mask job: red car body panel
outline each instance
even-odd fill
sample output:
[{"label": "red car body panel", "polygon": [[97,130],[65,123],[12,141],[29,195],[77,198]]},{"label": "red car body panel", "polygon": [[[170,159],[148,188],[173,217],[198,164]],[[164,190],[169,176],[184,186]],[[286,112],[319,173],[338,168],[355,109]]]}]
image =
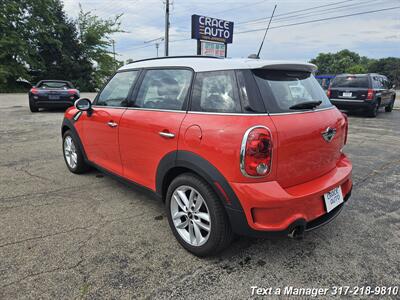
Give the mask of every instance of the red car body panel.
[{"label": "red car body panel", "polygon": [[122,177],[123,173],[119,148],[119,131],[118,126],[114,127],[110,127],[107,123],[111,122],[118,124],[125,110],[126,109],[121,109],[102,107],[96,107],[89,117],[86,112],[80,116],[79,121],[82,125],[83,132],[79,132],[85,151],[89,160],[106,169]]},{"label": "red car body panel", "polygon": [[326,213],[322,195],[336,187],[341,186],[342,190],[343,196],[347,195],[350,191],[352,186],[351,175],[352,165],[345,155],[342,155],[335,168],[326,174],[313,180],[285,189],[276,181],[272,181],[261,183],[230,183],[241,203],[250,227],[256,230],[276,231],[283,230],[288,227],[291,223],[298,219],[304,219],[308,222],[313,220]]},{"label": "red car body panel", "polygon": [[[332,170],[336,165],[340,157],[345,137],[345,120],[342,114],[336,109],[329,109],[322,111],[305,113],[290,115],[277,115],[271,117],[278,131],[278,143],[276,155],[278,159],[276,167],[277,171],[277,179],[282,186],[287,187],[300,184],[314,179]],[[331,142],[327,142],[323,139],[321,134],[327,127],[336,128],[336,134]]]},{"label": "red car body panel", "polygon": [[[262,125],[273,128],[273,124],[269,115],[255,116],[247,116],[212,114],[188,113],[182,124],[179,141],[178,150],[183,150],[193,152],[204,158],[217,168],[221,172],[228,181],[241,182],[263,182],[269,178],[273,178],[275,174],[274,169],[267,178],[250,178],[244,177],[239,168],[240,160],[240,150],[243,136],[247,129],[256,125]],[[196,136],[190,134],[193,126],[197,126],[199,132],[201,132],[201,138],[197,140]],[[273,129],[275,139],[277,136]]]},{"label": "red car body panel", "polygon": [[[125,111],[119,125],[120,147],[124,177],[155,191],[155,182],[156,174],[159,163],[163,157],[169,153],[177,150],[178,144],[179,128],[186,114],[183,112],[165,112],[150,110],[141,110],[129,109]],[[159,132],[171,133],[175,135],[175,138],[162,137]]]}]

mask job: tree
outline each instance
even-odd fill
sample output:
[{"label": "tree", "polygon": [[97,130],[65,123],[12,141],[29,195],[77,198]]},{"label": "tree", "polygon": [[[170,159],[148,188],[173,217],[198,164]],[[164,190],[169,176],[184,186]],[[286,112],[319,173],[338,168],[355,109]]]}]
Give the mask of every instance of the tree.
[{"label": "tree", "polygon": [[120,16],[109,20],[103,20],[89,13],[81,11],[78,20],[71,20],[65,14],[61,0],[9,0],[0,2],[0,92],[15,91],[21,88],[16,82],[21,77],[35,83],[42,79],[63,79],[71,81],[85,91],[92,91],[101,86],[104,81],[121,63],[114,60],[109,50],[111,43],[110,34],[120,31]]},{"label": "tree", "polygon": [[369,66],[368,71],[368,72],[373,73],[378,73],[386,75],[396,86],[398,89],[400,86],[400,58],[390,57],[386,58],[384,58],[376,60],[372,60]]},{"label": "tree", "polygon": [[24,21],[25,17],[24,16],[28,11],[28,5],[27,1],[11,1],[1,1],[0,4],[0,82],[0,91],[13,91],[17,88],[15,80],[20,77],[29,78],[26,64],[30,55],[26,25]]},{"label": "tree", "polygon": [[122,15],[119,15],[112,19],[103,20],[89,12],[83,12],[82,7],[77,21],[77,25],[79,29],[79,37],[83,52],[84,57],[95,66],[90,75],[91,80],[90,83],[93,88],[99,87],[104,84],[104,81],[123,63],[118,61],[114,61],[113,53],[109,50],[112,44],[111,34],[119,32],[123,32],[120,28],[120,19]]},{"label": "tree", "polygon": [[323,74],[328,74],[351,73],[364,73],[367,71],[368,63],[368,58],[362,57],[358,54],[354,52],[345,49],[335,53],[320,53],[316,58],[311,60],[310,62],[318,66],[318,73]]},{"label": "tree", "polygon": [[398,87],[400,86],[400,58],[391,57],[379,59],[371,59],[345,49],[335,53],[319,53],[316,58],[310,61],[318,66],[318,74],[331,74],[350,73],[354,74],[369,73],[377,73],[385,75]]}]

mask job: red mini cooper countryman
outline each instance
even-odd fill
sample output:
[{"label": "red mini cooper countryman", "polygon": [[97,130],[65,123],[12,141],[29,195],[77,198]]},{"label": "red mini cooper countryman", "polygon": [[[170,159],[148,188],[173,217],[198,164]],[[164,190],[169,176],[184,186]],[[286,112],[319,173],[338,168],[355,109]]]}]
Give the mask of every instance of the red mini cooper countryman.
[{"label": "red mini cooper countryman", "polygon": [[184,248],[198,256],[215,254],[228,246],[235,234],[268,237],[282,236],[301,237],[303,233],[327,223],[337,216],[350,196],[352,186],[351,175],[352,165],[343,151],[347,136],[348,124],[346,116],[332,105],[312,74],[316,69],[315,64],[251,59],[221,59],[209,57],[168,57],[134,62],[119,69],[93,101],[83,98],[76,101],[75,106],[67,110],[62,126],[63,152],[68,169],[74,173],[82,173],[91,166],[130,183],[144,187],[159,196],[165,203],[170,227],[177,240]]}]

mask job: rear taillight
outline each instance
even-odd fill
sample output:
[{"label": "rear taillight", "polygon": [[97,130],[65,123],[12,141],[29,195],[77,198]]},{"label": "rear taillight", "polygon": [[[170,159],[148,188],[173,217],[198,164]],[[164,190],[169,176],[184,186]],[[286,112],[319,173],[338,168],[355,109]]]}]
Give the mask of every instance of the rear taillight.
[{"label": "rear taillight", "polygon": [[374,91],[372,89],[368,89],[367,97],[366,100],[373,100],[374,96]]},{"label": "rear taillight", "polygon": [[241,157],[240,166],[242,174],[248,177],[256,177],[265,176],[269,173],[271,169],[272,157],[272,137],[269,129],[263,126],[256,126],[247,130],[242,140],[241,153],[240,152]]},{"label": "rear taillight", "polygon": [[33,88],[30,90],[30,93],[34,94],[38,94],[39,91],[37,90],[39,89]]},{"label": "rear taillight", "polygon": [[75,89],[69,89],[68,92],[68,94],[73,95],[78,94],[78,91]]},{"label": "rear taillight", "polygon": [[329,89],[327,89],[326,94],[329,99],[331,96],[331,90]]},{"label": "rear taillight", "polygon": [[343,113],[342,113],[345,120],[344,129],[344,144],[345,146],[347,142],[348,130],[348,118],[347,114]]}]

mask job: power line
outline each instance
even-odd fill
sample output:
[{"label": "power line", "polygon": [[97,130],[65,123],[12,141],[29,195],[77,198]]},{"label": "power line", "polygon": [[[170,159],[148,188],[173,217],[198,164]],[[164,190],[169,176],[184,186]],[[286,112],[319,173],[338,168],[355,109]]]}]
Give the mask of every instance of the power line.
[{"label": "power line", "polygon": [[[359,12],[350,14],[331,17],[312,20],[307,21],[288,24],[278,26],[270,27],[270,30],[275,29],[287,27],[296,26],[311,23],[320,22],[328,20],[338,19],[343,18],[360,15],[369,14],[384,11],[399,9],[400,7],[400,6],[395,6],[397,7],[393,7],[376,10],[372,10],[363,12]],[[242,34],[254,32],[264,31],[266,29],[264,28],[259,28],[261,29],[246,30],[246,31],[237,32],[234,34]],[[191,40],[191,38],[185,38],[181,39],[175,40],[170,40],[170,44],[171,43],[186,41]],[[134,50],[149,47],[154,45],[152,44],[148,44],[150,45],[141,46],[133,48],[131,49]]]},{"label": "power line", "polygon": [[307,18],[312,16],[321,15],[322,12],[324,12],[328,11],[328,14],[336,12],[338,10],[342,10],[343,8],[356,7],[363,6],[372,2],[375,4],[380,1],[373,0],[369,0],[364,2],[345,5],[332,8],[328,8],[321,10],[309,12],[304,13],[291,16],[288,16],[279,18],[274,18],[274,23],[277,21],[285,21],[294,19],[298,19],[299,17],[303,18],[305,17]]},{"label": "power line", "polygon": [[[312,10],[319,8],[325,7],[332,6],[343,3],[355,1],[356,0],[347,0],[343,1],[327,4],[313,7],[305,9],[298,10],[292,11],[274,16],[277,17],[284,16],[296,13],[305,11]],[[254,19],[236,23],[235,25],[245,24],[249,23],[253,23],[258,21],[262,21],[269,20],[269,18],[257,18],[259,19]]]},{"label": "power line", "polygon": [[231,8],[213,13],[213,14],[217,15],[215,14],[226,13],[224,12],[235,10],[246,7],[259,5],[259,4],[267,2],[269,0],[264,0],[257,2],[249,4],[250,3],[236,7]]},{"label": "power line", "polygon": [[[331,17],[312,20],[301,22],[288,24],[272,27],[269,29],[275,29],[294,26],[324,21],[329,20],[337,19],[354,16],[368,14],[378,12],[391,10],[398,9],[400,8],[400,6],[395,6],[397,7],[393,7],[376,10],[367,11],[338,16]],[[259,28],[261,29],[256,29],[238,32],[235,33],[236,35],[239,34],[262,31],[266,29],[262,28]]]}]

